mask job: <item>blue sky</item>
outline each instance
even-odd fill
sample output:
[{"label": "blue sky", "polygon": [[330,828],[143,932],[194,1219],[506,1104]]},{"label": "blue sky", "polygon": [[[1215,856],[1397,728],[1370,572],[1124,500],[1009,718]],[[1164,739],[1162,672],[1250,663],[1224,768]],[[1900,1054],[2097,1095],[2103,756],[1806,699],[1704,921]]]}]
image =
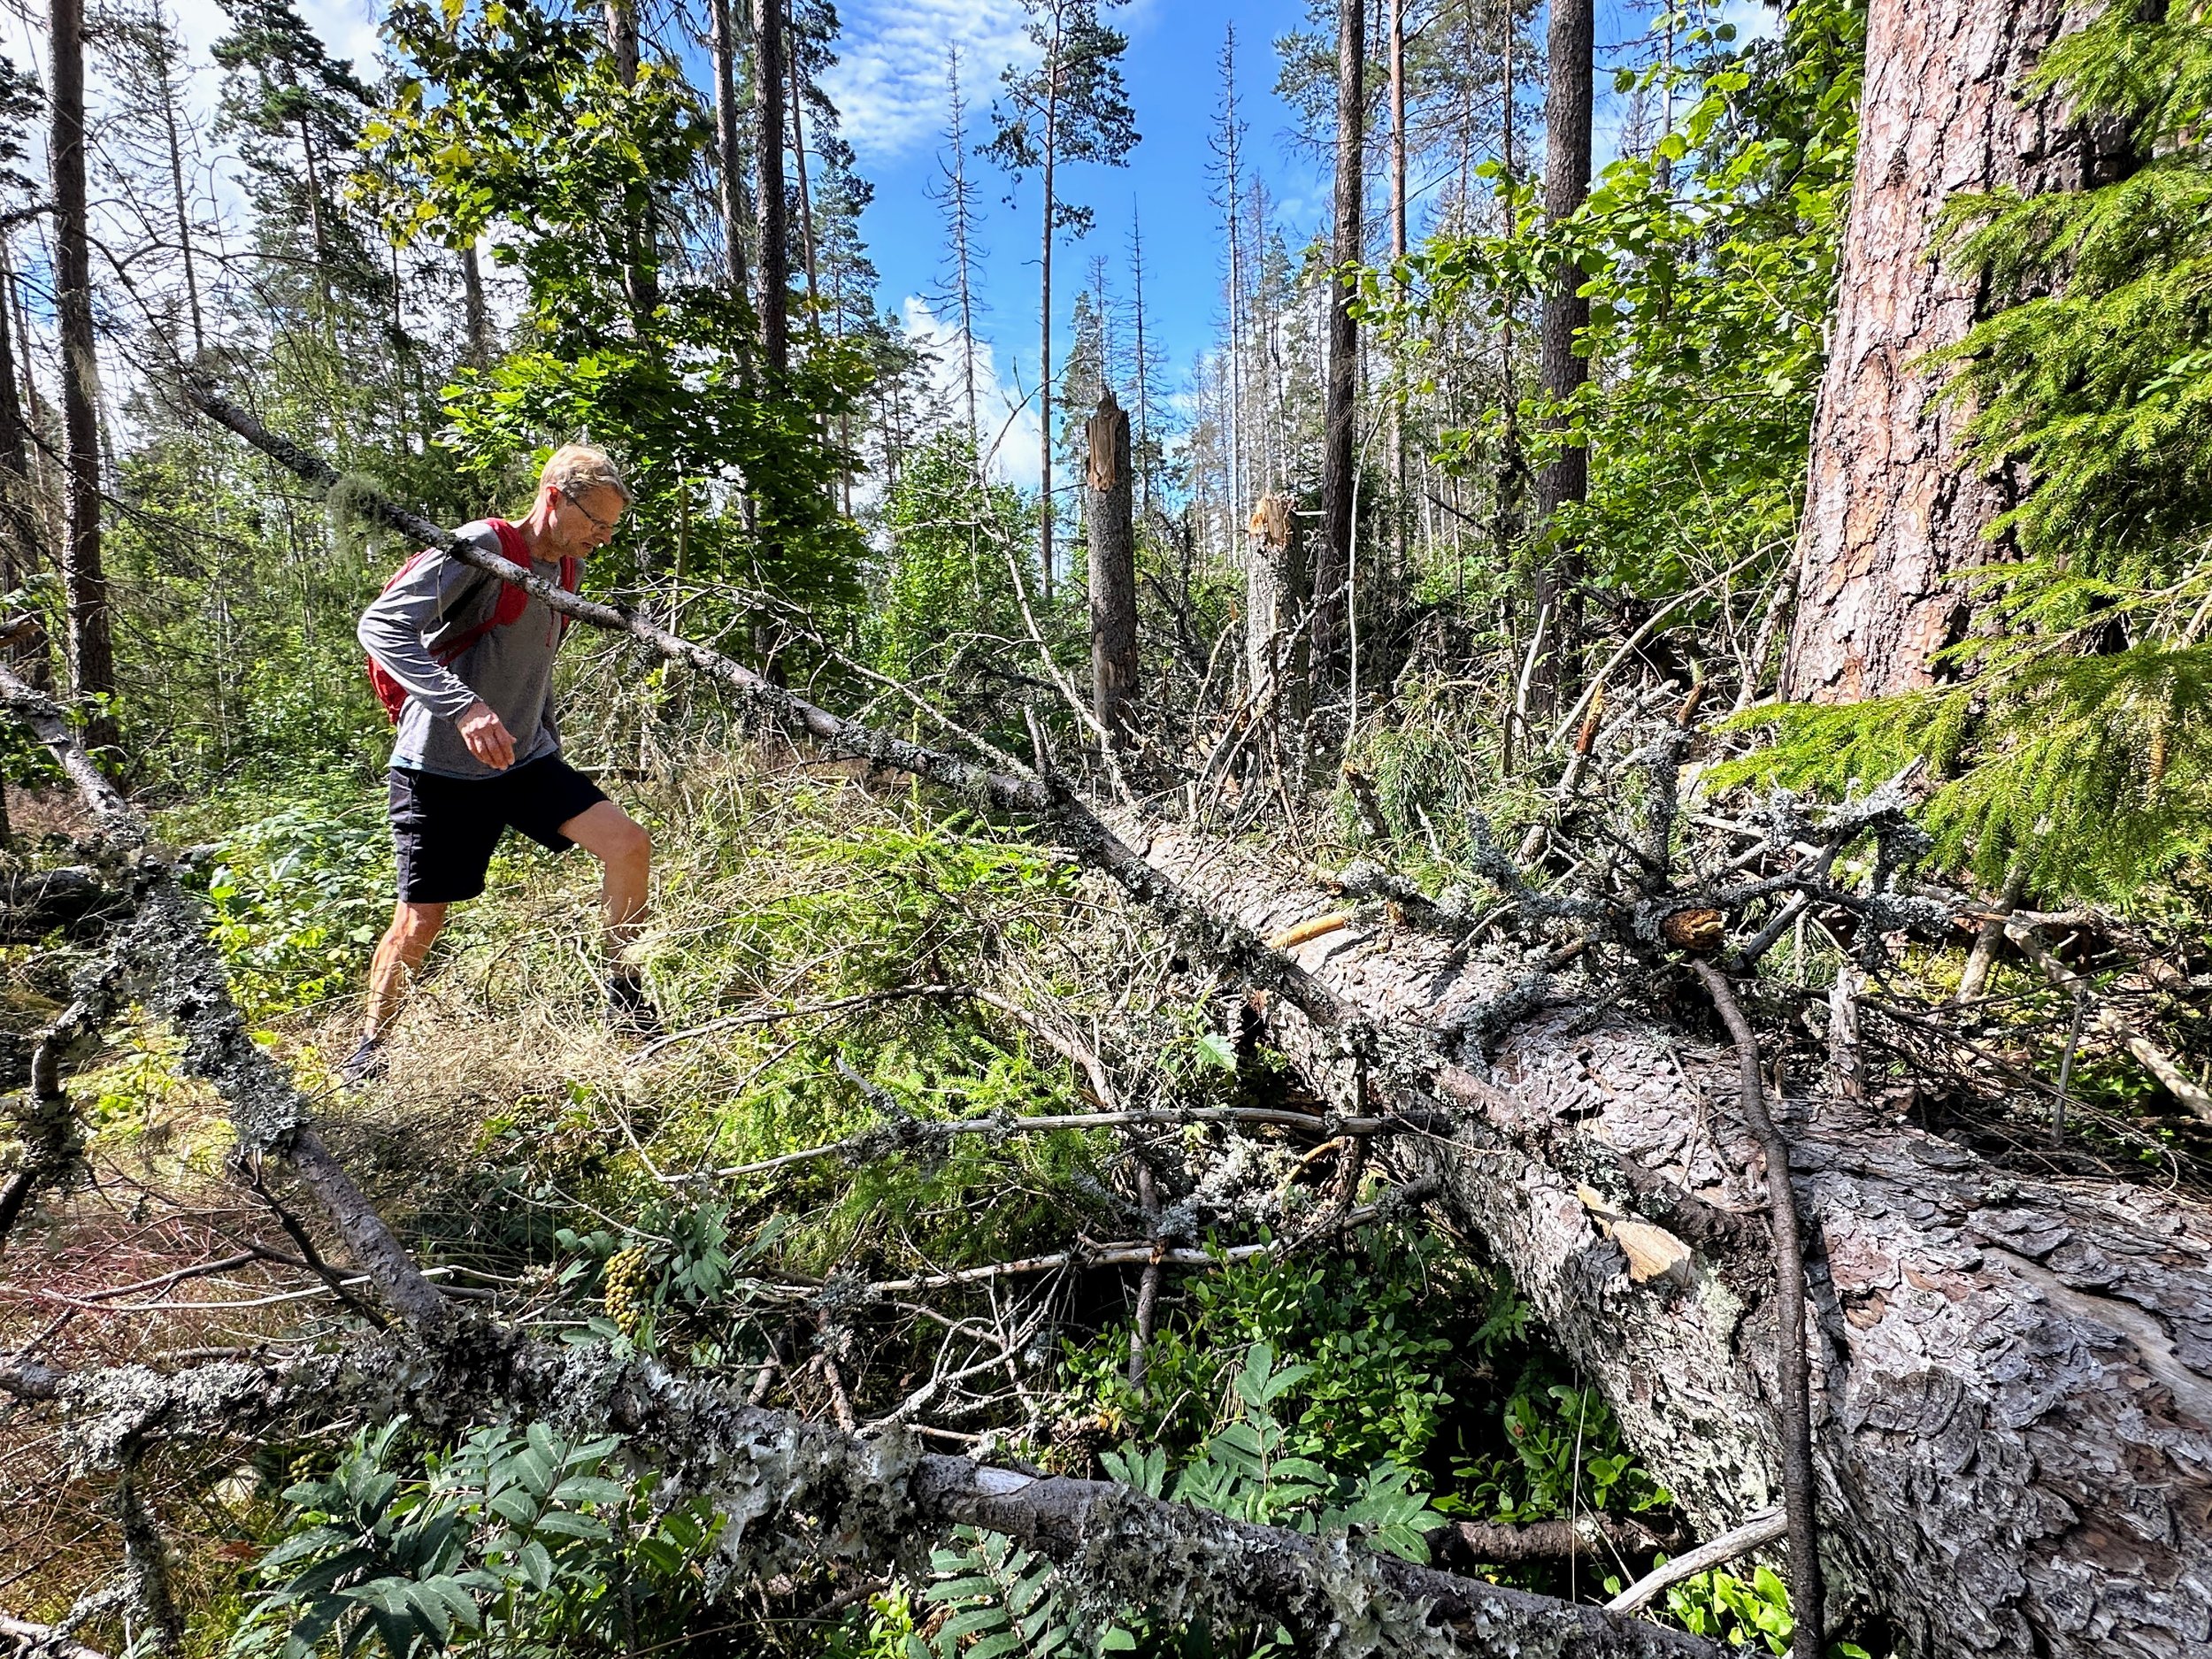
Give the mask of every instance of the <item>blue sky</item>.
[{"label": "blue sky", "polygon": [[[1220,298],[1218,211],[1210,204],[1209,143],[1221,96],[1219,61],[1226,26],[1236,25],[1240,111],[1248,128],[1247,159],[1265,179],[1294,242],[1322,227],[1328,205],[1325,165],[1289,143],[1292,113],[1275,96],[1277,36],[1308,25],[1303,0],[1130,0],[1108,14],[1130,37],[1124,71],[1141,139],[1124,168],[1077,167],[1064,176],[1069,196],[1094,208],[1097,228],[1056,256],[1056,355],[1065,347],[1069,306],[1094,254],[1108,258],[1110,288],[1124,293],[1131,214],[1141,211],[1146,248],[1148,329],[1168,353],[1170,388],[1180,388],[1217,326]],[[986,136],[1002,68],[1027,56],[1020,0],[841,0],[840,63],[827,83],[864,175],[877,186],[863,229],[881,276],[881,304],[926,327],[921,297],[941,287],[944,237],[939,210],[932,204],[946,122],[945,49],[959,44],[974,141]],[[990,309],[978,327],[994,379],[1002,387],[1034,388],[1037,349],[1036,188],[1033,179],[1015,186],[979,161],[982,296]],[[1602,166],[1621,114],[1606,71],[1648,33],[1659,0],[1597,0],[1600,73],[1597,149]],[[366,64],[375,54],[379,0],[296,0],[333,50]],[[216,82],[205,50],[227,27],[218,0],[168,0],[199,63],[198,92],[211,100]],[[1747,31],[1770,32],[1775,16],[1764,0],[1674,0]],[[1000,466],[1016,481],[1034,481],[1034,419],[1011,429]],[[24,37],[15,55],[35,59],[38,44]]]},{"label": "blue sky", "polygon": [[[1326,175],[1288,142],[1293,113],[1275,95],[1275,37],[1307,24],[1300,0],[1135,0],[1109,14],[1130,37],[1125,73],[1141,137],[1125,168],[1078,167],[1067,180],[1071,197],[1095,209],[1096,230],[1056,255],[1056,357],[1065,344],[1068,308],[1093,255],[1108,257],[1110,288],[1123,290],[1131,213],[1141,213],[1146,253],[1148,328],[1169,350],[1171,383],[1179,386],[1212,335],[1220,300],[1218,210],[1210,204],[1209,142],[1221,99],[1219,58],[1228,23],[1238,30],[1238,92],[1252,162],[1262,170],[1288,225],[1302,234],[1319,227],[1328,208]],[[960,44],[972,135],[984,132],[1001,68],[1024,53],[1019,0],[840,0],[842,61],[828,85],[877,196],[863,227],[882,278],[883,303],[912,316],[915,299],[941,287],[944,240],[941,214],[928,196],[937,184],[945,119],[945,48]],[[1017,187],[980,165],[985,294],[992,311],[978,326],[1001,383],[1034,387],[1037,350],[1037,195],[1033,180]],[[1599,0],[1599,58],[1607,66],[1647,33],[1655,7],[1629,0]],[[1758,0],[1735,0],[1709,9],[1748,29],[1771,27]],[[1601,71],[1598,149],[1605,152],[1620,115]],[[1018,451],[1002,457],[1007,474],[1027,482],[1035,465]]]}]

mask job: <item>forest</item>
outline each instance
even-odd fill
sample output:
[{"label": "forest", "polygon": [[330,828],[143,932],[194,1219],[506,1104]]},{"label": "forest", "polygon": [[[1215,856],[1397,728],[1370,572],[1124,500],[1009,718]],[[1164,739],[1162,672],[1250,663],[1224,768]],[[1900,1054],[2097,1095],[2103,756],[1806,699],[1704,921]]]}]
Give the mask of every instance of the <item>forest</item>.
[{"label": "forest", "polygon": [[[1173,93],[1135,70],[1148,0],[1021,0],[1003,62],[931,39],[928,329],[890,265],[833,0],[385,0],[361,53],[296,0],[15,0],[0,87],[0,1655],[733,1655],[923,1659],[1096,1655],[1878,1658],[2212,1655],[2212,2],[2196,0],[1364,0],[1235,8],[1204,75],[1203,223],[1123,217],[1124,176]],[[405,787],[477,801],[553,764],[633,840],[489,819],[484,895],[451,910],[411,873]],[[478,664],[535,652],[546,751],[480,749]],[[370,681],[373,604],[468,707]],[[488,609],[461,645],[407,604],[419,569]],[[465,740],[469,772],[407,757]]]}]

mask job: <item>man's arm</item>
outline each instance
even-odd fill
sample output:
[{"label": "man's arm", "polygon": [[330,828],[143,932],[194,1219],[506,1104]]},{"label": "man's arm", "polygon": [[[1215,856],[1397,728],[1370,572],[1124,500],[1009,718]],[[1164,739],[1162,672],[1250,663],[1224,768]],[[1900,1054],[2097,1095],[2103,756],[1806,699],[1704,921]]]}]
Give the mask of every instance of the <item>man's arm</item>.
[{"label": "man's arm", "polygon": [[363,647],[412,697],[435,716],[457,721],[479,701],[476,693],[430,653],[424,636],[440,628],[450,617],[461,613],[496,580],[439,551],[430,551],[371,603],[359,620],[356,635]]}]

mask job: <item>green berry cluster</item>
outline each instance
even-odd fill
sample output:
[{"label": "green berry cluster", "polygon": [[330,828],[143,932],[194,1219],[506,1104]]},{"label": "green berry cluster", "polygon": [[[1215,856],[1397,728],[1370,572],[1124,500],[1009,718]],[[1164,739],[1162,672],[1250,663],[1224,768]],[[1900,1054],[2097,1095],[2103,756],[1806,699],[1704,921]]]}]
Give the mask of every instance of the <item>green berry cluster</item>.
[{"label": "green berry cluster", "polygon": [[642,1324],[644,1314],[643,1293],[648,1254],[642,1247],[630,1246],[609,1257],[603,1274],[604,1302],[607,1316],[625,1336],[634,1337]]}]

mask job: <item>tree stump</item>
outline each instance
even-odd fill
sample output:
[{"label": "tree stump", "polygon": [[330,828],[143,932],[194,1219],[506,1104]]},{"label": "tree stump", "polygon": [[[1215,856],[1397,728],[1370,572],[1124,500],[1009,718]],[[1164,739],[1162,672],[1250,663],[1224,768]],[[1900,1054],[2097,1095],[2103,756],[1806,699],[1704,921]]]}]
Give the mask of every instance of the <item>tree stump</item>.
[{"label": "tree stump", "polygon": [[1127,732],[1127,706],[1135,690],[1138,664],[1130,423],[1110,389],[1105,390],[1087,425],[1088,457],[1087,468],[1090,622],[1094,718],[1110,740],[1118,745]]}]

